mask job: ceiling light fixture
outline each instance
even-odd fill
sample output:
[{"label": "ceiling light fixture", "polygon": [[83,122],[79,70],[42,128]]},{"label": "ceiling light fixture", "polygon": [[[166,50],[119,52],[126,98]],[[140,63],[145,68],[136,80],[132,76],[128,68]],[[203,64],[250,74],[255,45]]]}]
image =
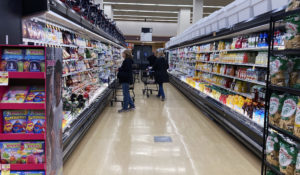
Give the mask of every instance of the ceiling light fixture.
[{"label": "ceiling light fixture", "polygon": [[113,9],[113,11],[126,12],[135,12],[150,13],[173,13],[178,14],[178,11],[158,11],[144,10],[134,10],[120,9]]},{"label": "ceiling light fixture", "polygon": [[[145,19],[141,19],[127,18],[114,18],[114,20],[118,20],[133,21],[145,21]],[[162,20],[150,19],[146,19],[147,22],[177,22],[177,20]]]},{"label": "ceiling light fixture", "polygon": [[114,15],[114,17],[128,17],[143,18],[159,18],[172,19],[176,19],[179,17],[175,17],[163,16],[147,16],[133,15]]},{"label": "ceiling light fixture", "polygon": [[[117,2],[103,2],[104,6],[105,4],[108,5],[126,5],[141,6],[154,6],[169,7],[186,7],[193,8],[193,5],[173,4],[159,4],[143,3],[133,3]],[[217,8],[219,9],[225,7],[223,6],[202,6],[205,8]]]}]

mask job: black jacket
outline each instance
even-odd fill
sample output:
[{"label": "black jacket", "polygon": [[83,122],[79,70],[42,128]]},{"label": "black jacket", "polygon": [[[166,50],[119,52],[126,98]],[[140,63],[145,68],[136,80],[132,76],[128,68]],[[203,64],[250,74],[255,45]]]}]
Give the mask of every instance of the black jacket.
[{"label": "black jacket", "polygon": [[118,76],[117,74],[119,81],[119,83],[127,83],[132,84],[133,82],[133,75],[132,68],[133,60],[130,58],[125,58],[125,59],[122,64],[122,65],[119,69]]},{"label": "black jacket", "polygon": [[168,68],[169,70],[169,66],[166,59],[162,57],[161,57],[157,59],[156,59],[155,63],[153,67],[153,69],[155,72],[155,79],[156,83],[162,83],[167,82],[169,81],[169,77],[167,71]]},{"label": "black jacket", "polygon": [[152,55],[147,58],[147,59],[149,63],[149,66],[153,67],[157,58],[155,55]]}]

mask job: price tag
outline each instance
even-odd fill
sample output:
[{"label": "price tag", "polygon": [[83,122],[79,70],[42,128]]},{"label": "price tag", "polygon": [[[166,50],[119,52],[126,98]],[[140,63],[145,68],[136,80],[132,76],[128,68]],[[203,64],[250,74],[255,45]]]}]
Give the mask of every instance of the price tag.
[{"label": "price tag", "polygon": [[0,74],[0,86],[8,86],[9,79],[8,74],[8,72],[1,71]]}]

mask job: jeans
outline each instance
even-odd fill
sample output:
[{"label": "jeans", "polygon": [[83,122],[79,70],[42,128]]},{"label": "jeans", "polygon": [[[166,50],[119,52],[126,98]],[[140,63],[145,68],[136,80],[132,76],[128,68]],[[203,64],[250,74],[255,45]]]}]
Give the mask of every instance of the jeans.
[{"label": "jeans", "polygon": [[135,107],[135,106],[131,97],[130,96],[129,87],[129,83],[122,83],[123,97],[123,109],[127,110],[128,109],[128,105],[130,105],[131,108]]},{"label": "jeans", "polygon": [[163,87],[163,83],[159,83],[159,88],[158,95],[159,97],[162,96],[160,97],[165,98],[165,95]]}]

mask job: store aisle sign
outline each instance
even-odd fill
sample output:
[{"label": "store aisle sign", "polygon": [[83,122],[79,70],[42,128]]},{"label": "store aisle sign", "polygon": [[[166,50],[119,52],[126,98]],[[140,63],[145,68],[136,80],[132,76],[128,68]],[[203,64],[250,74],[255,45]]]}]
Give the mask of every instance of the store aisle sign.
[{"label": "store aisle sign", "polygon": [[151,42],[152,40],[152,28],[142,28],[140,40],[144,42]]},{"label": "store aisle sign", "polygon": [[8,72],[0,71],[0,86],[8,86],[9,79]]}]

